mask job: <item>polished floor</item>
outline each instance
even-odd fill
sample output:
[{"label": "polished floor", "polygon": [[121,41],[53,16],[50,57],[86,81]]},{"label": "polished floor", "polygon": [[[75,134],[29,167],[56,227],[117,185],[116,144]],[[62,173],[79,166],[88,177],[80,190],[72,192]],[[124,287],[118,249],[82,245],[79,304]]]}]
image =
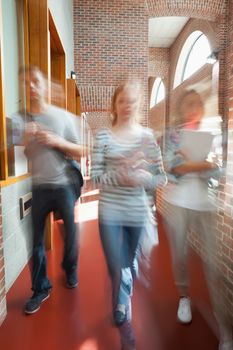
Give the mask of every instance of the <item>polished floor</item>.
[{"label": "polished floor", "polygon": [[[63,272],[60,267],[62,251],[62,225],[58,221],[55,225],[54,242],[54,249],[48,253],[49,276],[53,284],[51,295],[38,312],[26,317],[22,311],[25,300],[30,297],[30,275],[28,265],[23,271],[8,293],[7,297],[8,313],[7,317],[0,329],[0,350],[120,350],[119,336],[116,328],[113,327],[111,317],[110,285],[106,267],[98,235],[97,212],[97,201],[81,204],[78,209],[78,217],[80,224],[80,234],[79,285],[76,289],[70,290],[65,287],[65,281]],[[182,325],[176,322],[177,293],[172,280],[171,261],[167,242],[162,225],[159,219],[159,235],[160,243],[153,252],[151,275],[152,279],[152,290],[148,291],[137,282],[133,299],[133,322],[137,339],[137,350],[217,350],[218,344],[216,333],[216,326],[213,320],[209,305],[208,295],[200,262],[196,255],[192,252],[190,260],[190,268],[192,272],[191,294],[193,298],[193,322],[189,325]]]}]

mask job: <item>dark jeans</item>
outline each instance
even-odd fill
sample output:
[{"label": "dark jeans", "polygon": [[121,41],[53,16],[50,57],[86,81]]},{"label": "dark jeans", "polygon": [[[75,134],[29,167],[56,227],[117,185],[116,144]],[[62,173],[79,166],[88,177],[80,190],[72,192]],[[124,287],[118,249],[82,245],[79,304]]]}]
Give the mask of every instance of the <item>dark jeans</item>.
[{"label": "dark jeans", "polygon": [[[113,295],[113,311],[118,303],[126,305],[127,309],[130,308],[130,300],[133,289],[133,278],[136,274],[135,267],[135,259],[140,238],[143,231],[143,227],[134,227],[115,225],[111,225],[100,223],[99,226],[100,232],[100,236],[109,272],[112,281]],[[129,312],[129,318],[131,318],[131,312]]]},{"label": "dark jeans", "polygon": [[69,185],[61,187],[40,185],[33,187],[32,211],[33,229],[33,255],[32,278],[32,290],[38,292],[49,289],[52,287],[47,275],[45,247],[44,244],[44,229],[47,215],[53,211],[58,211],[63,220],[65,229],[64,246],[64,250],[62,266],[67,273],[74,272],[77,268],[78,249],[77,246],[77,233],[76,235],[77,228],[74,219],[74,208],[76,199],[72,187]]}]

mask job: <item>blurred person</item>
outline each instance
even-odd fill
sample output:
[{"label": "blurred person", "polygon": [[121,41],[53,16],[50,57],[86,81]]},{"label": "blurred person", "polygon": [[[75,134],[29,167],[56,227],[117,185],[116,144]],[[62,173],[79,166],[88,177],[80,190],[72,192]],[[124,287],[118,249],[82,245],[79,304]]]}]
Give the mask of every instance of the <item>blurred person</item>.
[{"label": "blurred person", "polygon": [[91,176],[94,183],[99,184],[100,188],[99,211],[99,224],[100,236],[112,284],[113,319],[120,332],[122,349],[127,350],[135,350],[135,339],[131,325],[131,299],[133,288],[133,280],[137,273],[136,255],[140,251],[139,246],[146,226],[150,217],[150,204],[146,190],[155,190],[158,186],[166,184],[166,178],[163,167],[160,150],[155,140],[151,130],[141,126],[138,121],[138,117],[141,98],[140,85],[133,81],[129,81],[119,85],[116,89],[112,99],[112,127],[101,130],[97,133],[93,147]]},{"label": "blurred person", "polygon": [[[168,233],[170,242],[175,283],[177,287],[180,296],[177,314],[177,318],[182,324],[189,324],[192,320],[191,302],[189,292],[189,273],[187,264],[188,256],[188,232],[190,228],[195,228],[195,231],[202,236],[205,252],[205,260],[204,264],[206,276],[214,311],[215,316],[219,326],[220,334],[220,339],[219,350],[232,350],[233,348],[231,329],[230,323],[224,310],[224,306],[219,293],[221,286],[221,279],[219,270],[213,256],[217,254],[216,237],[216,204],[216,199],[209,196],[208,184],[210,183],[210,179],[218,179],[220,175],[219,164],[206,157],[202,159],[198,157],[198,153],[203,151],[204,144],[198,144],[198,137],[196,142],[189,147],[194,155],[192,160],[182,148],[182,137],[184,134],[184,130],[191,130],[196,131],[200,130],[200,126],[204,115],[204,104],[200,95],[194,90],[187,90],[181,97],[177,105],[179,124],[174,128],[169,129],[166,136],[164,160],[165,168],[168,173],[169,184],[164,192],[164,198],[168,209],[164,216],[164,220]],[[200,137],[200,143],[210,135],[206,134],[195,133],[194,140],[196,136]],[[192,134],[188,132],[190,144]]]},{"label": "blurred person", "polygon": [[31,163],[32,183],[32,213],[33,235],[33,245],[32,268],[31,274],[33,295],[26,303],[24,308],[25,314],[31,314],[39,310],[41,303],[49,297],[52,286],[47,276],[46,258],[44,242],[44,232],[46,219],[48,214],[53,211],[58,211],[64,222],[65,231],[64,240],[64,251],[62,265],[66,275],[67,288],[74,288],[78,285],[77,274],[77,261],[78,257],[77,238],[77,228],[74,219],[74,209],[77,198],[73,184],[71,183],[70,176],[68,158],[80,158],[82,151],[82,147],[78,138],[79,131],[75,122],[73,115],[62,109],[48,104],[46,99],[47,97],[47,82],[39,68],[30,66],[22,69],[20,72],[20,78],[24,84],[30,96],[30,110],[26,111],[27,120],[24,134],[25,152]]}]

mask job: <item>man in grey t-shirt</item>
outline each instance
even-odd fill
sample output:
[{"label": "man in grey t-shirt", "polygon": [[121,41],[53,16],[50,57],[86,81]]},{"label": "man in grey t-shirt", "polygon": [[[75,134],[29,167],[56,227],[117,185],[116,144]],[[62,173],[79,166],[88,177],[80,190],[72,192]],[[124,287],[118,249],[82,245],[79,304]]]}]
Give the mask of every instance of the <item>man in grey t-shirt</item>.
[{"label": "man in grey t-shirt", "polygon": [[26,302],[24,310],[26,314],[31,314],[39,310],[41,303],[49,297],[50,290],[52,286],[47,276],[45,248],[44,245],[44,228],[47,215],[52,211],[58,211],[63,219],[65,228],[64,251],[62,266],[66,274],[68,288],[73,288],[77,286],[77,260],[78,256],[76,226],[74,220],[74,208],[77,198],[75,194],[74,187],[70,182],[67,157],[80,157],[82,153],[82,146],[78,144],[78,132],[76,123],[71,114],[64,110],[47,104],[46,101],[46,81],[39,69],[36,67],[30,67],[20,73],[30,93],[30,110],[28,114],[28,121],[25,127],[25,150],[27,157],[31,160],[32,170],[33,193],[32,208],[33,232],[33,253],[32,284],[33,296]]}]

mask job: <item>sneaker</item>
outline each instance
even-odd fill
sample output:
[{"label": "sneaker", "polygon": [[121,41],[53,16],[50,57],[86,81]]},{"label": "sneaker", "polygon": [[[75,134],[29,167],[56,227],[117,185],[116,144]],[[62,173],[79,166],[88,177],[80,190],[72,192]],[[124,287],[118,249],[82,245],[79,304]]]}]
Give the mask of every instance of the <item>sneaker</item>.
[{"label": "sneaker", "polygon": [[127,345],[123,345],[121,349],[122,350],[136,350],[136,347],[133,346],[133,347]]},{"label": "sneaker", "polygon": [[114,312],[114,316],[113,314],[115,325],[119,327],[120,326],[125,322],[126,318],[126,308],[124,304],[118,304],[115,311]]},{"label": "sneaker", "polygon": [[187,297],[181,297],[179,301],[179,305],[177,313],[177,317],[180,322],[184,324],[187,324],[191,322],[192,320],[191,303],[189,298]]},{"label": "sneaker", "polygon": [[48,299],[50,295],[49,289],[44,291],[38,292],[34,292],[33,296],[27,301],[24,308],[24,312],[27,314],[32,314],[36,312],[40,309],[41,303]]},{"label": "sneaker", "polygon": [[71,289],[77,287],[78,283],[77,274],[75,270],[74,272],[68,273],[66,275],[67,281],[67,285],[66,283],[67,288]]},{"label": "sneaker", "polygon": [[229,340],[225,341],[220,341],[219,346],[219,350],[233,350],[233,340]]}]

